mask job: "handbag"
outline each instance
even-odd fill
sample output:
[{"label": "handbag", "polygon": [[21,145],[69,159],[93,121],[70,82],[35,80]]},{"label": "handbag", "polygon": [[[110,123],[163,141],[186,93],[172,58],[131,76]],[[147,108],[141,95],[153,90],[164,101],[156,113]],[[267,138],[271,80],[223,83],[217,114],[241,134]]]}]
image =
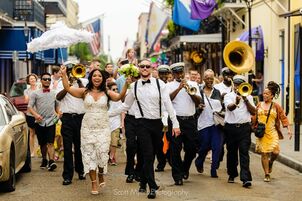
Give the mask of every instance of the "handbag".
[{"label": "handbag", "polygon": [[271,103],[268,114],[265,125],[264,123],[258,122],[258,108],[257,106],[256,115],[256,125],[254,131],[254,133],[257,138],[261,138],[263,137],[265,132],[266,124],[268,121],[268,119],[270,115],[271,110],[273,103]]},{"label": "handbag", "polygon": [[205,95],[208,102],[210,106],[213,111],[213,116],[214,122],[216,126],[224,126],[225,122],[224,121],[224,113],[220,112],[214,111],[210,102],[207,96]]}]

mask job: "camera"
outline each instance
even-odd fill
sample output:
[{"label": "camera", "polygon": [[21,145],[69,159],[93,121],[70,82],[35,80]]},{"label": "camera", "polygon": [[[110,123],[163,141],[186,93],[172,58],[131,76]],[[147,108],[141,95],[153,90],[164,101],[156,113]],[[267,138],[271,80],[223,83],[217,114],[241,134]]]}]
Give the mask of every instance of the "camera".
[{"label": "camera", "polygon": [[129,64],[129,60],[125,59],[126,60],[123,60],[119,63],[122,65]]}]

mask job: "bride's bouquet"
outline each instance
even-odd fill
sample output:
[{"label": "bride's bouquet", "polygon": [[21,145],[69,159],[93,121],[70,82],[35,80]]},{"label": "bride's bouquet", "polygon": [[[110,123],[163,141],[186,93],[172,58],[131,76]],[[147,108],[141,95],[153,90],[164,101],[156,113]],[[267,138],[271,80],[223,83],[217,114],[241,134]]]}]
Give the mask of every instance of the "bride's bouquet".
[{"label": "bride's bouquet", "polygon": [[121,67],[118,71],[120,74],[125,75],[125,77],[131,76],[132,77],[137,77],[139,76],[139,72],[138,67],[134,66],[136,65],[130,64],[126,64],[122,66]]}]

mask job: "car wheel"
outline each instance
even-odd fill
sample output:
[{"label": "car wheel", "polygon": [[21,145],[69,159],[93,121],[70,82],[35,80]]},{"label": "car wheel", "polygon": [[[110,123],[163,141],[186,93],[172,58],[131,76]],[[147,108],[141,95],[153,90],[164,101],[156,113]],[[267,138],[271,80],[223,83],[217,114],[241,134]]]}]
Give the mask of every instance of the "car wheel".
[{"label": "car wheel", "polygon": [[10,160],[9,173],[9,177],[8,181],[4,182],[1,184],[1,188],[0,189],[2,189],[6,192],[11,192],[15,190],[16,184],[15,166],[15,159],[14,152],[12,149],[10,152]]}]

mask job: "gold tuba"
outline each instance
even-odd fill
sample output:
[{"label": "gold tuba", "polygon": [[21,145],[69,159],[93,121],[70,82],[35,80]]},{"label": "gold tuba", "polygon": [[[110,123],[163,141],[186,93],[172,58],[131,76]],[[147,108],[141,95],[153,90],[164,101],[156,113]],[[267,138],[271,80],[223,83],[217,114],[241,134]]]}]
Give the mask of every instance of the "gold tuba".
[{"label": "gold tuba", "polygon": [[73,66],[71,70],[71,75],[76,78],[82,78],[86,76],[86,69],[84,65],[80,64],[77,64]]},{"label": "gold tuba", "polygon": [[247,72],[251,70],[255,63],[255,57],[252,48],[245,43],[240,41],[230,41],[225,47],[223,53],[223,57],[226,65],[229,69],[238,74],[246,73]]},{"label": "gold tuba", "polygon": [[242,96],[247,96],[251,94],[253,89],[252,85],[246,82],[241,83],[238,87],[237,92]]}]

